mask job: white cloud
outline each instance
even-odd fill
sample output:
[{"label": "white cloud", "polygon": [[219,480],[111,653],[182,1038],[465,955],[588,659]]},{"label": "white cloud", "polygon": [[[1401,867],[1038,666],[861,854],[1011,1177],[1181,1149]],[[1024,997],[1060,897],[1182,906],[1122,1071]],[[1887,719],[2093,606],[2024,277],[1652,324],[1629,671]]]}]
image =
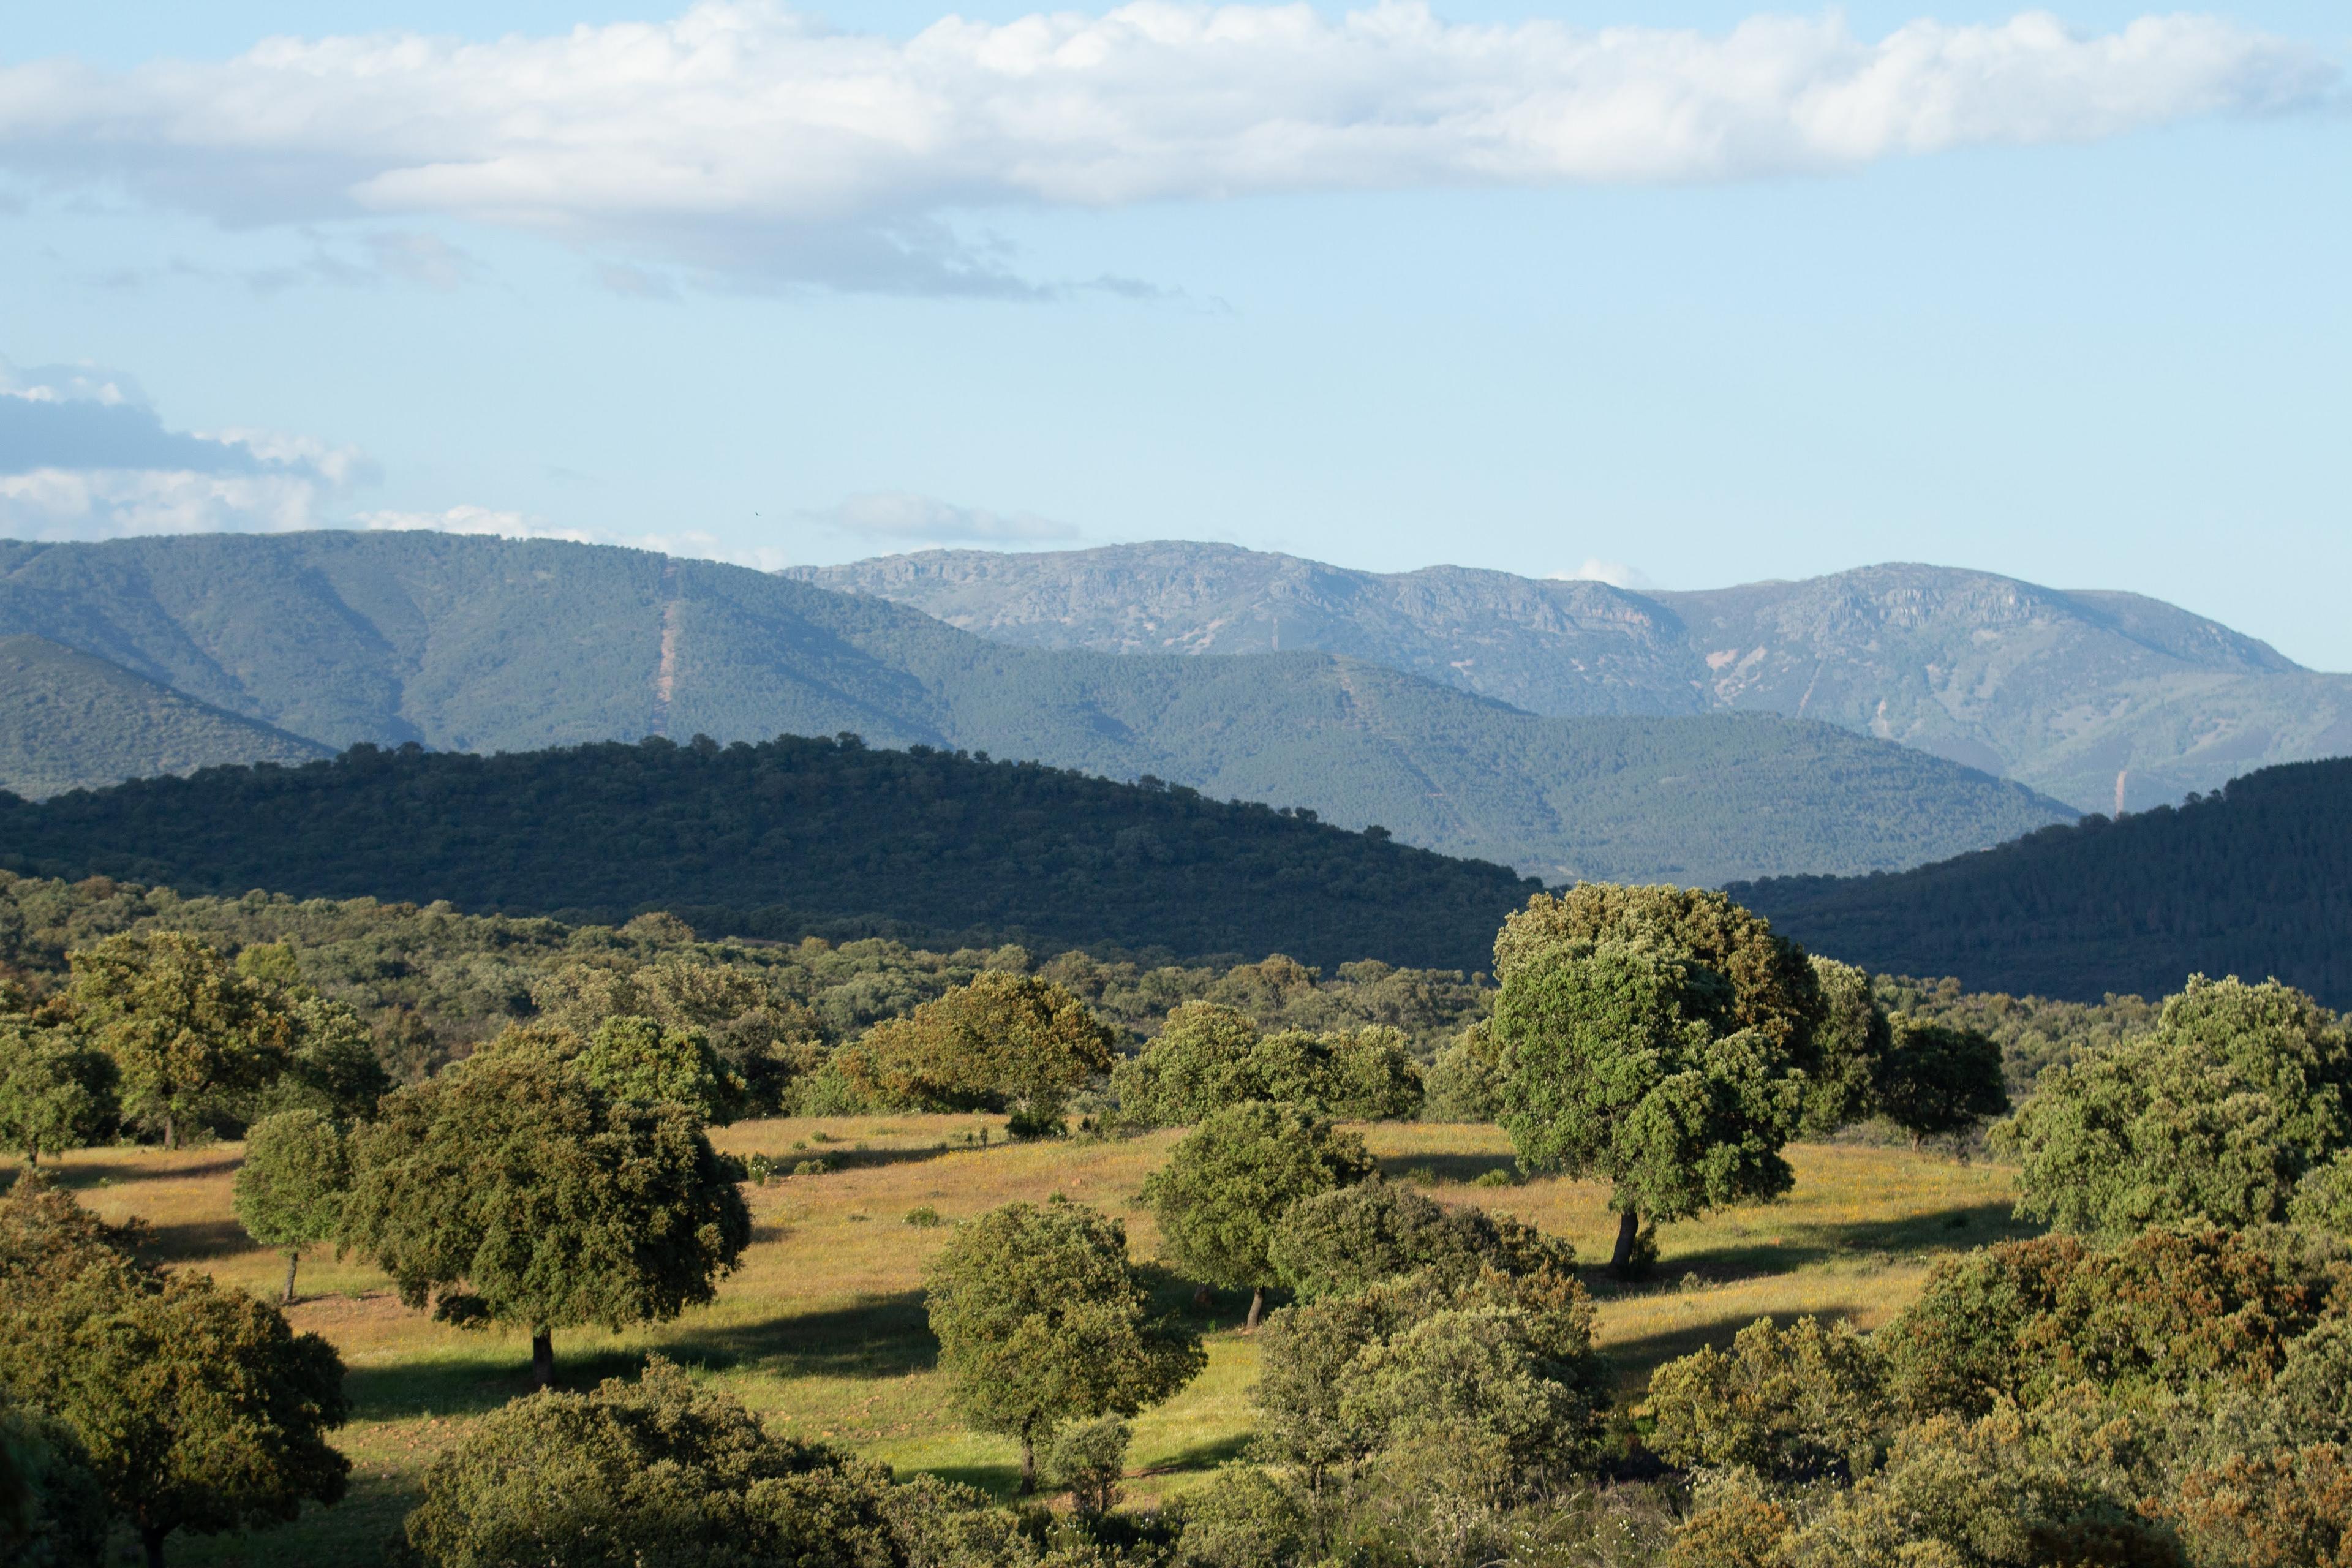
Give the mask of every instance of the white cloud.
[{"label": "white cloud", "polygon": [[308,437],[243,428],[207,433],[168,430],[130,376],[92,365],[18,367],[0,357],[0,533],[42,541],[99,539],[162,532],[290,530],[323,526],[326,507],[352,487],[374,479],[374,467],[360,451]]},{"label": "white cloud", "polygon": [[[1591,183],[1727,181],[1831,171],[1965,146],[2086,142],[2200,115],[2266,113],[2336,99],[2341,66],[2319,50],[2207,16],[2145,16],[2113,33],[2075,33],[2042,12],[1989,26],[1913,22],[1877,40],[1856,37],[1840,18],[1756,17],[1720,36],[1640,26],[1586,31],[1559,23],[1450,24],[1397,0],[1334,16],[1301,5],[1129,4],[1097,16],[1059,11],[994,25],[950,16],[908,41],[839,32],[757,0],[712,0],[664,23],[614,25],[476,44],[397,34],[267,41],[226,63],[159,62],[119,72],[61,60],[0,68],[0,166],[60,189],[115,181],[234,223],[432,214],[550,232],[600,250],[740,277],[803,278],[867,288],[1028,291],[992,255],[962,247],[945,218],[979,206],[1220,198],[1253,193]],[[429,282],[460,276],[447,259],[413,259]]]},{"label": "white cloud", "polygon": [[851,497],[829,510],[803,513],[803,519],[861,539],[877,542],[937,545],[957,543],[1034,543],[1076,540],[1081,535],[1075,527],[1027,512],[1003,513],[961,506],[928,497],[901,492],[876,492]]},{"label": "white cloud", "polygon": [[1597,581],[1626,591],[1643,592],[1660,589],[1662,584],[1639,569],[1623,563],[1591,557],[1575,570],[1551,574],[1552,580],[1572,581],[1576,580]]}]

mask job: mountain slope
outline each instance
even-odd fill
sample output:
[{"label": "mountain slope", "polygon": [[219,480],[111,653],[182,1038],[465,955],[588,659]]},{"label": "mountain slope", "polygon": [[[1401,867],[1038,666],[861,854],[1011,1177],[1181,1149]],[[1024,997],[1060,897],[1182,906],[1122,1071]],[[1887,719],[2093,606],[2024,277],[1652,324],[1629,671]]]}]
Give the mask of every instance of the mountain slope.
[{"label": "mountain slope", "polygon": [[2288,980],[2338,1008],[2352,1006],[2352,759],[2271,767],[2232,781],[2224,791],[2174,807],[2042,830],[2014,843],[1903,873],[1849,879],[1795,878],[1733,887],[1734,895],[1771,918],[1776,929],[1812,948],[1885,972],[1958,978],[1968,987],[2094,1002],[2110,992],[2155,996],[2176,990],[2190,972]]},{"label": "mountain slope", "polygon": [[1121,651],[1255,653],[1305,646],[1377,661],[1544,714],[1763,711],[1830,722],[2012,778],[2087,810],[2146,805],[2217,785],[2252,765],[2352,752],[2352,677],[2305,671],[2262,643],[2163,603],[2123,593],[2055,591],[1987,574],[1907,564],[1870,567],[1806,582],[1759,584],[1701,593],[1633,594],[1596,583],[1543,581],[1445,566],[1394,575],[1357,572],[1229,546],[1161,542],[1062,552],[931,552],[828,568],[792,568],[793,578],[905,603],[982,635],[1023,645]]},{"label": "mountain slope", "polygon": [[735,567],[604,547],[425,534],[320,534],[140,539],[99,545],[0,546],[0,631],[28,630],[101,655],[205,700],[335,745],[413,741],[451,750],[518,750],[651,733],[731,740],[855,731],[877,745],[922,744],[990,752],[1125,779],[1149,773],[1214,794],[1307,806],[1346,826],[1384,825],[1408,843],[1507,864],[1543,877],[1671,878],[1700,883],[1769,873],[1894,868],[2000,841],[2068,815],[2060,805],[1966,769],[1827,727],[1769,719],[1546,719],[1384,667],[1306,651],[1250,659],[1135,657],[1013,647],[969,635],[914,610]]},{"label": "mountain slope", "polygon": [[149,780],[35,805],[0,798],[0,838],[14,870],[163,881],[184,892],[232,892],[262,884],[300,896],[372,896],[423,903],[445,898],[468,910],[617,921],[649,907],[677,910],[706,932],[794,938],[810,928],[864,921],[936,939],[982,933],[1070,945],[1108,942],[1190,954],[1282,952],[1322,966],[1373,956],[1405,965],[1480,969],[1500,919],[1538,889],[1498,866],[1453,859],[1257,805],[1223,805],[1187,791],[1122,784],[1045,767],[810,740],[680,746],[657,740],[490,756],[362,748],[307,768],[213,769],[192,779]]},{"label": "mountain slope", "polygon": [[259,761],[304,762],[329,754],[323,746],[210,707],[99,658],[33,636],[0,637],[0,788],[34,799],[79,788],[95,788],[142,774],[181,773],[213,765]]}]

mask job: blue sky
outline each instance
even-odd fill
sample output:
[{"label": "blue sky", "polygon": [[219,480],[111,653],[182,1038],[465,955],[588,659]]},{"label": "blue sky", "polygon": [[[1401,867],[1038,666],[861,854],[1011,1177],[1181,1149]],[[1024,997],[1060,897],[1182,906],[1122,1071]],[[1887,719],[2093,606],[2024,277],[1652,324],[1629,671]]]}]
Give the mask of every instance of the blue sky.
[{"label": "blue sky", "polygon": [[[719,13],[753,44],[650,91],[632,72],[650,34],[564,34],[684,16],[624,5],[99,4],[0,7],[0,533],[90,538],[133,529],[429,522],[644,542],[760,563],[841,560],[935,542],[1032,547],[1160,537],[1218,539],[1384,570],[1444,562],[1697,587],[1910,558],[2158,595],[2222,619],[2318,668],[2352,668],[2352,119],[2345,106],[2352,25],[2340,5],[2248,3],[2161,25],[2105,0],[2062,8],[2063,37],[2001,5],[1852,4],[1838,14],[1712,4],[1446,4],[1373,27],[1244,9],[1241,55],[1103,31],[1099,5],[1062,25],[1086,68],[1040,86],[1000,70],[1034,5],[978,4],[950,49],[933,8],[890,0],[832,13],[884,105],[849,138],[801,124],[839,61],[782,10]],[[239,58],[279,33],[313,41],[295,57]],[[1547,23],[1496,49],[1475,28]],[[1594,29],[1647,30],[1597,54]],[[480,40],[473,55],[397,35]]]}]

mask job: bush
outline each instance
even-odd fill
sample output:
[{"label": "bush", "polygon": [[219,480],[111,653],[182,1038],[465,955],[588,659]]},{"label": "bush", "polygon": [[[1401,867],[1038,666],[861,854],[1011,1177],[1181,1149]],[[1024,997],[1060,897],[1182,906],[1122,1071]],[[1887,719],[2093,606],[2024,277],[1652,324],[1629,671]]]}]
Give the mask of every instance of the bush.
[{"label": "bush", "polygon": [[1127,1420],[1113,1415],[1067,1426],[1057,1433],[1047,1457],[1047,1474],[1053,1481],[1071,1493],[1075,1508],[1083,1518],[1100,1518],[1115,1505],[1132,1434]]},{"label": "bush", "polygon": [[423,1500],[406,1520],[405,1541],[429,1568],[589,1568],[625,1563],[649,1568],[687,1568],[712,1563],[870,1563],[901,1560],[904,1552],[887,1508],[888,1471],[830,1448],[773,1435],[731,1396],[700,1389],[675,1365],[653,1357],[638,1381],[608,1380],[589,1394],[546,1391],[517,1400],[480,1419],[426,1471]]},{"label": "bush", "polygon": [[1249,1019],[1231,1007],[1196,1001],[1172,1009],[1160,1032],[1138,1056],[1119,1064],[1111,1079],[1122,1120],[1136,1127],[1193,1125],[1222,1109],[1251,1100],[1294,1104],[1332,1119],[1372,1121],[1410,1117],[1422,1104],[1422,1082],[1402,1031],[1379,1026],[1318,1033],[1292,1029],[1264,1036]]},{"label": "bush", "polygon": [[1311,1560],[1317,1540],[1310,1500],[1294,1484],[1251,1465],[1231,1463],[1209,1481],[1177,1499],[1169,1510],[1181,1527],[1176,1559],[1182,1568],[1288,1568]]},{"label": "bush", "polygon": [[908,1211],[904,1217],[904,1224],[918,1228],[938,1228],[944,1223],[936,1209],[929,1205],[919,1205]]},{"label": "bush", "polygon": [[1662,1366],[1652,1376],[1646,1401],[1654,1423],[1649,1444],[1667,1462],[1685,1468],[1745,1468],[1780,1483],[1827,1478],[1857,1479],[1876,1469],[1891,1421],[1883,1352],[1843,1319],[1829,1326],[1808,1315],[1783,1331],[1763,1318],[1739,1331],[1728,1355],[1709,1347]]}]

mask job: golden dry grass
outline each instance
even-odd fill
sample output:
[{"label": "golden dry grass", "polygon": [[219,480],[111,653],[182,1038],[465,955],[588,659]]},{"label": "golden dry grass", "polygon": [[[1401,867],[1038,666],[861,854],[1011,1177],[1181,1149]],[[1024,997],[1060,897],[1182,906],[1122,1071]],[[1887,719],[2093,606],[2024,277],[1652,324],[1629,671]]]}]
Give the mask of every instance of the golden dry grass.
[{"label": "golden dry grass", "polygon": [[[1063,1194],[1123,1218],[1137,1256],[1151,1257],[1157,1236],[1136,1194],[1176,1134],[1111,1142],[1003,1144],[1000,1123],[978,1118],[901,1116],[769,1121],[720,1129],[714,1141],[730,1152],[793,1162],[830,1155],[841,1168],[748,1189],[755,1220],[754,1243],[714,1303],[675,1322],[610,1336],[590,1330],[558,1335],[559,1376],[570,1386],[631,1373],[651,1352],[691,1365],[799,1435],[831,1439],[898,1466],[1009,1490],[1016,1456],[1009,1441],[966,1432],[953,1415],[923,1321],[921,1272],[947,1230],[908,1226],[907,1212],[927,1205],[950,1223],[1012,1199]],[[1806,1145],[1790,1151],[1799,1181],[1790,1199],[1664,1228],[1658,1281],[1623,1290],[1595,1276],[1601,1340],[1627,1397],[1637,1394],[1655,1363],[1728,1336],[1759,1315],[1843,1314],[1876,1324],[1908,1300],[1933,1255],[2011,1235],[2012,1173],[1882,1148]],[[456,1332],[401,1307],[380,1274],[316,1248],[303,1262],[292,1322],[332,1340],[346,1361],[356,1417],[336,1441],[355,1461],[352,1498],[278,1531],[172,1542],[175,1563],[259,1564],[369,1562],[414,1501],[425,1466],[478,1415],[529,1390],[526,1338],[515,1331]],[[162,1258],[274,1297],[283,1260],[249,1242],[233,1218],[228,1195],[240,1149],[228,1144],[198,1151],[91,1150],[54,1162],[64,1181],[105,1218],[145,1220]],[[1479,1175],[1512,1168],[1507,1140],[1493,1128],[1388,1123],[1364,1131],[1391,1178],[1423,1182],[1443,1200],[1476,1202],[1571,1239],[1586,1258],[1604,1258],[1615,1228],[1602,1186],[1550,1178],[1478,1188]],[[1180,1490],[1240,1450],[1246,1438],[1255,1348],[1236,1329],[1243,1302],[1226,1300],[1208,1323],[1209,1370],[1181,1395],[1137,1420],[1129,1497],[1144,1500]],[[966,1142],[985,1124],[991,1146]]]}]

